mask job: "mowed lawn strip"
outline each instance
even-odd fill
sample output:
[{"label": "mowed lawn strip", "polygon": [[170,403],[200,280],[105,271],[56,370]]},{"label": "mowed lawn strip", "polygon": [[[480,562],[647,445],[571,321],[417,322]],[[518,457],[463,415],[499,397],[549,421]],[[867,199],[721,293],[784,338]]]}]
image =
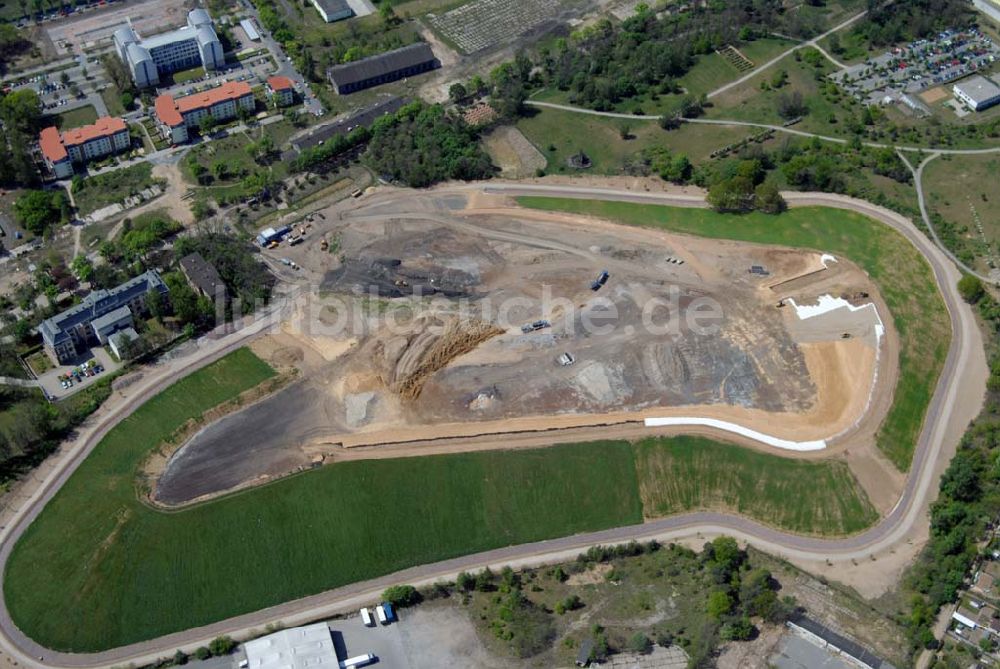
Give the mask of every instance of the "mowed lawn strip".
[{"label": "mowed lawn strip", "polygon": [[646,439],[634,445],[641,497],[646,516],[651,518],[667,516],[694,510],[711,510],[739,513],[771,526],[807,534],[849,534],[861,531],[874,523],[879,517],[844,461],[834,460],[817,462],[789,459],[699,437],[682,436],[668,439]]},{"label": "mowed lawn strip", "polygon": [[7,564],[4,585],[7,605],[17,626],[40,644],[58,650],[83,652],[103,650],[202,625],[406,567],[506,545],[643,522],[632,449],[626,442],[601,442],[529,451],[492,452],[338,464],[173,513],[159,512],[138,501],[135,472],[146,454],[181,424],[266,379],[274,372],[250,352],[242,349],[169,387],[109,433],[22,537]]},{"label": "mowed lawn strip", "polygon": [[878,433],[877,445],[901,471],[908,471],[927,407],[940,374],[950,341],[950,322],[931,270],[923,257],[900,233],[859,213],[825,207],[797,207],[777,216],[757,213],[735,216],[699,208],[681,208],[620,202],[531,196],[517,198],[522,206],[595,216],[627,224],[655,227],[698,236],[806,248],[844,256],[861,266],[877,284],[890,310],[901,341],[899,378],[894,393],[893,403]]}]

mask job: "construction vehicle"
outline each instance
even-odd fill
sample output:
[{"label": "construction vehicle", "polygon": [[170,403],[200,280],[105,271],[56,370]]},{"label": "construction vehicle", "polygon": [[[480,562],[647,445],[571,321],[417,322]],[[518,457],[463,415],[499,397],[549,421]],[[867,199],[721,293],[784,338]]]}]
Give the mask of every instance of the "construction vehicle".
[{"label": "construction vehicle", "polygon": [[600,273],[600,274],[596,280],[591,283],[591,290],[596,291],[600,290],[600,288],[604,286],[610,277],[609,271],[605,270]]},{"label": "construction vehicle", "polygon": [[569,352],[564,352],[557,358],[557,362],[562,366],[569,366],[575,363],[575,357]]}]

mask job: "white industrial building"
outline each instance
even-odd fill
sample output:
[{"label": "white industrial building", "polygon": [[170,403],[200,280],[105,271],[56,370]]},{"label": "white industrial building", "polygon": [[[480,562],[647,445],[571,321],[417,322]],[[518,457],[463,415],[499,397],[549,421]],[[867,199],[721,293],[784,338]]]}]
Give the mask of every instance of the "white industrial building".
[{"label": "white industrial building", "polygon": [[141,88],[159,85],[160,76],[201,65],[207,70],[216,70],[224,67],[225,61],[222,45],[215,31],[211,17],[205,10],[199,8],[189,12],[186,26],[147,38],[142,40],[130,26],[119,28],[114,34],[113,39],[118,55],[129,69],[137,86]]},{"label": "white industrial building", "polygon": [[957,99],[974,111],[981,111],[1000,102],[1000,87],[991,80],[979,75],[975,75],[956,83],[953,87],[953,93]]},{"label": "white industrial building", "polygon": [[248,669],[341,669],[330,631],[326,623],[317,623],[301,627],[283,630],[245,643],[244,648],[247,657]]}]

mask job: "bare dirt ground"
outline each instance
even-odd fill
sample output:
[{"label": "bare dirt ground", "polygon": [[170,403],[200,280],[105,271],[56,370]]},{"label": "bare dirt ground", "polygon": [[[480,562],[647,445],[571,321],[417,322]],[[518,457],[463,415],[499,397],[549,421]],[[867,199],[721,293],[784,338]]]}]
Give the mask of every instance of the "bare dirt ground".
[{"label": "bare dirt ground", "polygon": [[[183,0],[147,0],[116,5],[50,23],[46,29],[48,36],[56,46],[59,56],[74,51],[80,51],[81,47],[90,47],[102,40],[109,39],[117,29],[131,22],[132,26],[140,36],[145,37],[184,25],[188,9]],[[59,45],[67,42],[72,45],[72,49],[66,49]]]},{"label": "bare dirt ground", "polygon": [[502,176],[509,178],[523,178],[534,175],[536,171],[545,167],[547,163],[546,159],[524,136],[518,129],[511,126],[502,126],[492,132],[484,138],[483,143],[494,163],[500,166]]},{"label": "bare dirt ground", "polygon": [[[310,300],[263,356],[302,365],[304,377],[268,399],[204,428],[171,461],[157,491],[159,501],[173,506],[270,478],[318,461],[403,456],[650,434],[641,422],[644,417],[694,416],[724,420],[796,442],[844,435],[820,453],[785,453],[797,457],[825,457],[846,450],[867,465],[874,449],[864,446],[881,417],[882,398],[894,380],[895,335],[890,326],[877,355],[873,310],[832,312],[803,322],[782,303],[813,304],[820,295],[870,296],[853,301],[881,303],[865,274],[846,260],[824,266],[817,253],[693,238],[562,215],[516,209],[505,199],[484,195],[409,195],[405,198],[375,197],[352,209],[332,207],[311,234],[312,243],[280,250],[313,277],[322,277],[321,299]],[[877,474],[866,485],[880,509],[892,502]],[[596,293],[589,284],[605,268],[613,278]],[[336,241],[338,254],[317,251],[319,236]],[[550,325],[526,334],[520,328],[541,318]],[[555,358],[568,351],[575,363],[561,366]],[[766,266],[767,275],[750,274],[751,264]]]}]

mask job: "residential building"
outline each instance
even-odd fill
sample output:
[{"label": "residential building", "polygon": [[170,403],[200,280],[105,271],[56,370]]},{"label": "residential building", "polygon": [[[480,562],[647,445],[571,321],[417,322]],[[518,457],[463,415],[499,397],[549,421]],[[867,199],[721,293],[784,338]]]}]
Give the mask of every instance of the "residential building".
[{"label": "residential building", "polygon": [[80,303],[42,322],[39,328],[43,341],[45,351],[56,364],[68,364],[91,346],[108,344],[108,338],[116,332],[134,326],[133,318],[148,312],[146,300],[149,292],[154,291],[167,296],[168,288],[156,271],[150,270],[109,290],[102,289],[93,291]]},{"label": "residential building", "polygon": [[345,19],[353,16],[353,12],[346,0],[311,0],[312,4],[317,10],[323,20],[328,23]]},{"label": "residential building", "polygon": [[268,78],[266,84],[267,92],[278,107],[288,106],[294,103],[294,84],[290,78],[283,76],[277,75]]},{"label": "residential building", "polygon": [[227,290],[225,285],[214,266],[206,260],[199,253],[195,252],[183,257],[179,262],[180,270],[195,290],[202,295],[214,301],[219,299],[226,300]]},{"label": "residential building", "polygon": [[203,119],[210,116],[220,123],[236,117],[241,109],[252,113],[255,108],[255,99],[250,85],[245,82],[227,82],[210,90],[175,99],[168,94],[162,94],[156,98],[154,106],[156,117],[162,133],[175,144],[186,142],[189,136],[188,129],[200,125]]},{"label": "residential building", "polygon": [[158,86],[161,77],[176,71],[202,66],[206,71],[221,69],[225,63],[223,48],[214,28],[211,17],[205,10],[198,8],[188,13],[186,26],[143,39],[129,26],[124,26],[115,31],[113,39],[117,53],[129,69],[136,84],[140,88]]},{"label": "residential building", "polygon": [[432,70],[441,66],[428,43],[422,42],[354,62],[333,66],[328,71],[328,76],[336,92],[343,95],[391,82]]},{"label": "residential building", "polygon": [[956,83],[953,87],[953,93],[957,99],[974,111],[981,111],[1000,102],[1000,86],[983,76],[976,75]]},{"label": "residential building", "polygon": [[128,149],[131,143],[128,127],[124,120],[114,117],[101,117],[93,124],[72,129],[62,133],[52,126],[40,131],[39,144],[43,158],[57,178],[66,178],[73,175],[73,163],[82,163],[114,153]]}]

